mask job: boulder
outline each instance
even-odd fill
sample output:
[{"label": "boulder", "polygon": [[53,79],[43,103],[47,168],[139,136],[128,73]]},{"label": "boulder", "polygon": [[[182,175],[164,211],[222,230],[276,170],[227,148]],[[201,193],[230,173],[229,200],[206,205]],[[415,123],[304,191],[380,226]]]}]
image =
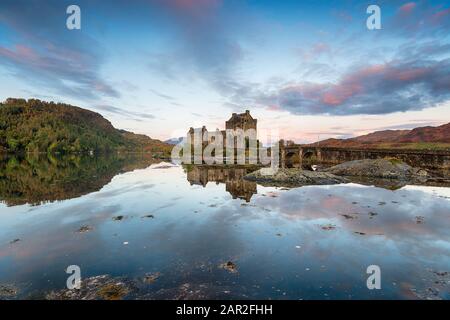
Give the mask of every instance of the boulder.
[{"label": "boulder", "polygon": [[343,183],[347,183],[349,181],[345,178],[339,177],[331,173],[323,172],[308,171],[294,168],[287,169],[281,168],[272,174],[264,174],[264,169],[257,170],[244,176],[244,180],[254,181],[263,185],[274,186],[289,186],[291,187],[307,185],[327,185]]},{"label": "boulder", "polygon": [[419,168],[415,168],[397,159],[366,159],[364,160],[358,160],[346,162],[324,170],[325,172],[341,176],[366,177],[386,179],[412,180],[417,179],[422,180],[426,180],[428,176],[427,171]]}]

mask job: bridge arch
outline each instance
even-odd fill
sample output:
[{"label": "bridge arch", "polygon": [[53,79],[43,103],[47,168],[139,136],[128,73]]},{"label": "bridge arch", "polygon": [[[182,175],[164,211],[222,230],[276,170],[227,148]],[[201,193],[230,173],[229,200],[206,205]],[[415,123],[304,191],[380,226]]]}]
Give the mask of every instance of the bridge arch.
[{"label": "bridge arch", "polygon": [[309,160],[315,157],[316,157],[316,152],[315,152],[312,150],[308,150],[305,152],[303,152],[302,160]]},{"label": "bridge arch", "polygon": [[301,157],[300,158],[300,162],[303,168],[310,168],[310,166],[314,164],[318,164],[321,160],[321,152],[319,148],[313,148],[310,147],[306,148],[300,148],[301,150],[299,153]]},{"label": "bridge arch", "polygon": [[298,152],[299,151],[292,150],[294,151],[287,151],[285,157],[285,166],[288,168],[299,168],[301,165],[301,157]]}]

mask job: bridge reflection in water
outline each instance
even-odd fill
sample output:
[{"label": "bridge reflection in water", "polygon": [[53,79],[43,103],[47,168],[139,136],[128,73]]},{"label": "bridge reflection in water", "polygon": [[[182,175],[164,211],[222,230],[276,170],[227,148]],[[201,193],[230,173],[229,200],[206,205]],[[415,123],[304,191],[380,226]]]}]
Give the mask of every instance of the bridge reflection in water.
[{"label": "bridge reflection in water", "polygon": [[243,167],[229,168],[202,165],[186,165],[184,168],[187,174],[187,179],[191,185],[201,185],[205,188],[208,182],[214,182],[218,184],[222,183],[225,184],[226,190],[228,192],[232,195],[233,199],[242,199],[249,203],[252,196],[257,193],[257,186],[256,182],[248,181],[243,179],[244,176],[252,170]]}]

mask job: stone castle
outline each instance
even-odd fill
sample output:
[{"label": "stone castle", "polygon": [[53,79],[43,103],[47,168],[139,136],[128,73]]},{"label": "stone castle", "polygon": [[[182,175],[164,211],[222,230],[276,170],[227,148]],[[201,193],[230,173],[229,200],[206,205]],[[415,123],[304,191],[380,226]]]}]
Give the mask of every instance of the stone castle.
[{"label": "stone castle", "polygon": [[233,130],[240,129],[244,130],[252,129],[257,130],[257,119],[255,119],[250,115],[250,111],[246,109],[245,113],[238,114],[233,112],[231,118],[227,121],[225,123],[225,129],[229,129]]},{"label": "stone castle", "polygon": [[[246,110],[245,113],[236,114],[238,113],[233,113],[230,119],[225,122],[225,130],[216,129],[216,131],[220,131],[225,141],[226,137],[226,130],[234,130],[241,129],[245,131],[249,129],[257,130],[257,120],[252,117],[249,110]],[[209,137],[208,132],[205,125],[201,129],[202,135],[208,137],[208,142],[210,142],[212,137]],[[187,133],[190,137],[192,142],[195,130],[192,126]]]}]

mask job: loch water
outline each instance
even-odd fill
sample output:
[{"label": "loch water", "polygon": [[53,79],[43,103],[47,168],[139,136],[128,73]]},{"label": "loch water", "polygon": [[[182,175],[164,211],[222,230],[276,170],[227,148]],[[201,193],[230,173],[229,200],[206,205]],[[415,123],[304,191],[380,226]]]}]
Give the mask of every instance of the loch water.
[{"label": "loch water", "polygon": [[[142,157],[71,157],[62,159],[47,156],[32,158],[9,157],[0,161],[0,299],[46,298],[50,292],[58,292],[66,288],[67,266],[80,266],[82,281],[101,275],[124,280],[132,284],[121,298],[128,299],[439,299],[450,299],[450,188],[427,186],[405,186],[398,188],[385,188],[354,183],[325,186],[307,186],[296,188],[282,188],[262,186],[242,179],[246,172],[243,168],[214,168],[190,166],[179,166]],[[372,265],[380,266],[381,290],[367,288],[367,268]]]}]

